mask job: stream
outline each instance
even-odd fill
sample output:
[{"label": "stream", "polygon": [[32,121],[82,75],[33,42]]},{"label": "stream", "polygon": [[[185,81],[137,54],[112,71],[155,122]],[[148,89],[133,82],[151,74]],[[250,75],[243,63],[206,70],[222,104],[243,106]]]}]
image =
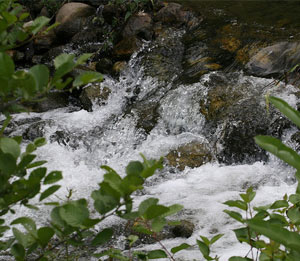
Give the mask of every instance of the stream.
[{"label": "stream", "polygon": [[[74,106],[56,109],[46,112],[14,115],[14,122],[25,122],[13,130],[12,134],[20,135],[32,128],[32,124],[43,121],[42,132],[48,141],[47,145],[39,149],[40,158],[48,161],[47,166],[48,170],[62,170],[64,178],[60,183],[62,187],[57,194],[58,199],[64,199],[70,189],[74,198],[87,198],[101,180],[104,174],[100,167],[107,164],[123,176],[125,168],[131,160],[141,160],[140,152],[148,158],[165,157],[170,152],[186,144],[207,143],[213,159],[201,166],[179,168],[169,165],[167,159],[164,160],[164,169],[150,178],[145,187],[136,197],[135,205],[150,197],[157,197],[163,205],[180,204],[185,208],[175,217],[184,220],[189,220],[196,226],[190,238],[175,238],[163,240],[164,245],[169,249],[184,242],[194,245],[201,234],[209,238],[220,233],[225,234],[212,248],[212,253],[220,256],[223,261],[234,255],[246,255],[250,249],[247,245],[238,243],[232,230],[240,226],[223,211],[226,207],[223,202],[236,199],[251,185],[257,193],[253,206],[266,205],[295,191],[294,170],[271,155],[263,156],[259,153],[248,154],[242,150],[241,157],[226,149],[231,140],[226,143],[220,141],[228,129],[240,126],[241,118],[218,118],[212,125],[203,111],[203,104],[209,100],[210,90],[216,86],[230,86],[234,105],[244,106],[245,103],[257,99],[256,105],[266,109],[265,95],[271,94],[284,99],[297,108],[297,86],[286,85],[282,82],[274,86],[273,79],[248,75],[238,67],[226,66],[221,70],[212,70],[191,81],[181,78],[182,67],[167,75],[167,80],[162,77],[164,72],[157,72],[157,77],[151,72],[156,68],[147,63],[150,54],[156,51],[158,43],[144,41],[142,49],[132,55],[126,67],[117,79],[106,75],[98,88],[108,87],[111,92],[106,102],[93,104],[93,110],[89,112]],[[294,12],[288,18],[280,16],[278,9],[282,8],[280,1],[277,6],[270,6],[270,16],[266,15],[264,21],[254,19],[261,16],[266,3],[262,3],[261,8],[257,7],[258,12],[253,15],[253,7],[250,3],[247,10],[240,0],[234,3],[232,10],[227,2],[220,1],[205,4],[206,8],[220,14],[216,19],[206,20],[208,28],[214,20],[218,24],[222,21],[246,30],[252,26],[258,30],[272,29],[271,24],[281,21],[280,29],[274,25],[274,41],[299,38],[299,20]],[[156,119],[149,129],[140,126],[139,107],[156,104]],[[176,254],[175,260],[204,260],[196,246]],[[297,147],[290,137],[298,131],[293,125],[281,130],[281,139],[291,146]],[[47,210],[33,213],[24,208],[22,215],[27,214],[36,216],[42,223],[47,221]],[[170,39],[178,41],[184,37],[185,31],[177,28],[169,34]],[[187,5],[202,12],[204,3],[199,4],[195,1],[185,1]],[[285,7],[294,11],[296,5],[299,10],[299,2],[289,2]],[[137,249],[157,249],[159,245],[139,245]],[[237,91],[247,92],[242,98],[234,98]],[[108,225],[120,222],[116,217],[107,221]],[[115,244],[122,249],[122,236]],[[238,141],[238,147],[244,147],[243,141]],[[255,114],[259,122],[263,115]],[[248,16],[243,19],[244,12],[248,12]],[[261,32],[256,31],[259,39]],[[247,34],[240,37],[246,39]]]}]

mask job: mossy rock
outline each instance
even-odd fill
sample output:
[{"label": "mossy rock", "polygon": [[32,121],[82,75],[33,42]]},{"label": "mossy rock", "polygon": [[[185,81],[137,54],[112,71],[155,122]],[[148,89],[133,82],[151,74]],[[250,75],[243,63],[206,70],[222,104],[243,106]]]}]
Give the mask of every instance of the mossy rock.
[{"label": "mossy rock", "polygon": [[100,86],[102,85],[98,83],[94,83],[94,84],[88,86],[84,88],[83,89],[79,97],[80,100],[83,108],[88,111],[92,111],[93,102],[99,105],[100,105],[105,102],[108,98],[111,92],[111,91],[108,87],[104,86]]},{"label": "mossy rock", "polygon": [[184,170],[187,166],[192,168],[199,167],[204,164],[211,161],[212,160],[212,156],[210,151],[208,145],[204,143],[193,142],[181,146],[176,149],[171,151],[167,154],[166,159],[168,160],[168,164],[179,169],[180,171]]}]

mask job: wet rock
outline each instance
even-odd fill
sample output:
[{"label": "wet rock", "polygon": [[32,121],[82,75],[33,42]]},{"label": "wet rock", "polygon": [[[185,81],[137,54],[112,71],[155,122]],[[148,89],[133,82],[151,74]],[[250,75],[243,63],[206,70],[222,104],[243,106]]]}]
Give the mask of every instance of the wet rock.
[{"label": "wet rock", "polygon": [[111,24],[112,24],[114,16],[115,17],[120,17],[121,13],[123,12],[121,8],[118,5],[108,4],[106,5],[105,5],[102,11],[102,15],[106,23]]},{"label": "wet rock", "polygon": [[44,52],[50,49],[53,44],[56,40],[56,36],[53,30],[52,30],[46,34],[38,34],[36,38],[34,39],[33,44],[35,51],[36,54],[43,52]]},{"label": "wet rock", "polygon": [[114,46],[113,52],[115,56],[120,58],[129,59],[132,54],[140,49],[142,45],[142,41],[136,37],[134,36],[126,38],[123,39],[118,43]]},{"label": "wet rock", "polygon": [[180,4],[176,3],[167,3],[164,7],[159,10],[155,17],[155,18],[157,21],[161,21],[164,23],[175,24],[173,23],[179,22],[181,17],[182,7]]},{"label": "wet rock", "polygon": [[254,86],[247,81],[239,82],[239,79],[235,79],[233,74],[231,79],[224,75],[211,75],[211,81],[207,84],[208,90],[207,94],[200,100],[200,110],[207,120],[205,127],[208,131],[207,137],[214,146],[215,152],[219,161],[227,164],[238,163],[252,163],[259,160],[267,160],[266,153],[256,145],[253,138],[257,135],[272,135],[278,137],[282,135],[283,130],[289,127],[288,121],[272,108],[267,111],[264,100],[263,89],[268,87],[258,86]]},{"label": "wet rock", "polygon": [[86,4],[80,3],[67,3],[62,6],[58,12],[56,16],[56,22],[60,23],[60,25],[54,29],[59,41],[64,42],[65,42],[82,29],[87,21],[87,18],[95,13],[95,9],[92,7]]},{"label": "wet rock", "polygon": [[[182,237],[180,238],[188,238],[192,235],[195,228],[195,226],[191,221],[187,220],[180,220],[178,224],[174,226],[168,225],[163,228],[161,232],[156,235],[156,240],[153,236],[137,232],[136,229],[138,226],[142,225],[139,220],[134,220],[136,221],[130,221],[124,224],[122,224],[118,226],[113,227],[116,236],[121,235],[127,237],[130,235],[136,235],[140,238],[135,242],[134,246],[137,246],[141,244],[152,244],[157,242],[157,238],[159,240]],[[128,248],[129,246],[125,247]]]},{"label": "wet rock", "polygon": [[140,12],[129,18],[122,33],[123,38],[128,38],[133,36],[137,36],[143,39],[150,40],[152,39],[153,32],[152,27],[152,19],[150,15],[146,13]]},{"label": "wet rock", "polygon": [[111,59],[105,58],[103,58],[97,62],[95,66],[96,71],[103,73],[108,74],[112,71],[113,65],[113,61],[112,63]]},{"label": "wet rock", "polygon": [[163,28],[159,34],[149,47],[145,49],[139,54],[144,57],[141,62],[141,66],[145,69],[144,70],[145,75],[153,77],[163,82],[164,81],[169,82],[180,74],[182,70],[182,60],[184,49],[181,39],[183,34],[181,30],[179,30],[172,28]]},{"label": "wet rock", "polygon": [[127,66],[127,62],[125,61],[119,61],[115,63],[114,64],[112,70],[115,75],[119,75],[126,67]]},{"label": "wet rock", "polygon": [[186,47],[184,55],[182,64],[183,68],[183,72],[181,78],[184,82],[191,83],[198,82],[201,76],[211,71],[221,70],[222,65],[218,64],[214,58],[210,56],[209,47],[204,43],[198,41]]},{"label": "wet rock", "polygon": [[53,123],[51,120],[42,120],[32,124],[26,129],[22,135],[23,139],[33,141],[37,138],[42,137],[44,137],[45,133],[45,128]]},{"label": "wet rock", "polygon": [[246,67],[249,73],[259,76],[263,76],[282,75],[292,69],[295,65],[299,63],[300,55],[300,42],[281,42],[261,49],[258,53],[251,57],[250,61],[247,63]]},{"label": "wet rock", "polygon": [[208,145],[204,143],[193,142],[181,146],[175,150],[172,151],[167,154],[166,159],[168,160],[168,164],[172,166],[177,168],[182,171],[187,166],[192,168],[199,167],[204,164],[211,161],[212,157]]},{"label": "wet rock", "polygon": [[64,92],[49,92],[46,97],[41,100],[40,102],[36,103],[35,102],[32,106],[33,111],[38,112],[44,112],[55,109],[59,108],[66,107],[69,105],[68,94]]},{"label": "wet rock", "polygon": [[300,150],[300,131],[298,131],[291,136],[291,141],[295,143],[296,144],[295,148],[298,153]]},{"label": "wet rock", "polygon": [[138,117],[137,123],[136,127],[139,129],[141,128],[145,130],[145,132],[149,134],[154,127],[156,126],[159,116],[159,114],[157,110],[159,106],[159,104],[155,102],[142,102],[144,103],[137,104],[135,108],[132,111],[136,113]]},{"label": "wet rock", "polygon": [[84,88],[81,93],[79,98],[81,102],[83,108],[88,111],[92,111],[93,102],[99,105],[103,104],[108,98],[111,92],[111,90],[107,87],[106,86],[102,87],[100,84],[96,83],[94,84],[93,84]]},{"label": "wet rock", "polygon": [[187,220],[181,220],[179,224],[173,227],[170,227],[171,231],[175,238],[178,237],[184,238],[188,238],[191,237],[195,228],[195,226],[191,221]]}]

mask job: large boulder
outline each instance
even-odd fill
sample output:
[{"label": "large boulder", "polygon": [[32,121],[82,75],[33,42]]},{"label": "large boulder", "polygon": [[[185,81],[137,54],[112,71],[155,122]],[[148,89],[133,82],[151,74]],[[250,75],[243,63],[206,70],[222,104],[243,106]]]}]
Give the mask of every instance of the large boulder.
[{"label": "large boulder", "polygon": [[300,42],[282,42],[266,47],[257,52],[254,56],[252,56],[250,60],[247,64],[246,67],[249,73],[260,76],[267,76],[282,75],[286,72],[289,72],[295,65],[299,64],[300,58]]},{"label": "large boulder", "polygon": [[200,111],[205,116],[206,120],[205,128],[207,131],[206,135],[213,145],[217,157],[219,161],[227,164],[238,163],[250,163],[259,160],[267,160],[266,152],[261,149],[255,144],[254,139],[255,135],[270,135],[280,137],[284,129],[289,128],[289,121],[281,116],[277,111],[271,107],[267,111],[264,99],[264,93],[271,87],[263,86],[258,84],[254,86],[250,81],[240,79],[238,75],[232,74],[226,75],[220,74],[210,75],[210,80],[207,84],[208,92],[200,99]]},{"label": "large boulder", "polygon": [[57,22],[61,24],[56,28],[55,27],[55,32],[60,41],[64,42],[68,40],[83,28],[86,22],[88,17],[94,14],[96,10],[91,6],[86,4],[80,3],[67,3],[60,8],[56,16],[56,22]]}]

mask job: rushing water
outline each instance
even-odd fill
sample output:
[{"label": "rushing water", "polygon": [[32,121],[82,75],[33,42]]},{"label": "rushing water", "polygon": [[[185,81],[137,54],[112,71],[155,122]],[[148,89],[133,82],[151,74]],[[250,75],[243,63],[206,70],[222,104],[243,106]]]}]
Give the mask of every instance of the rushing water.
[{"label": "rushing water", "polygon": [[[87,198],[101,180],[104,173],[100,170],[99,165],[109,165],[122,175],[129,161],[140,159],[139,153],[143,153],[148,158],[158,158],[166,155],[173,149],[193,141],[206,141],[203,129],[205,122],[204,116],[200,112],[197,96],[207,93],[207,83],[211,81],[212,76],[220,73],[215,72],[202,76],[199,82],[192,84],[182,84],[174,88],[170,85],[164,88],[165,93],[158,95],[154,102],[159,103],[159,119],[155,126],[148,135],[142,130],[135,127],[138,120],[136,113],[128,113],[128,102],[133,96],[137,100],[143,100],[150,93],[160,88],[158,79],[144,75],[143,69],[139,64],[140,57],[134,55],[131,59],[127,68],[117,80],[106,76],[101,85],[106,86],[112,91],[106,103],[100,106],[95,104],[91,113],[84,110],[75,110],[71,113],[69,108],[58,109],[43,113],[19,114],[14,116],[15,121],[30,118],[38,117],[46,121],[45,134],[48,141],[47,145],[39,149],[40,158],[48,161],[47,166],[49,170],[59,170],[63,172],[64,178],[61,182],[62,188],[57,192],[57,197],[62,201],[72,188],[74,198]],[[244,244],[239,244],[231,230],[239,225],[221,211],[226,208],[221,202],[238,198],[240,193],[250,186],[255,188],[257,195],[254,201],[254,205],[264,205],[281,198],[286,193],[292,193],[295,189],[293,174],[294,170],[271,156],[268,162],[257,162],[250,164],[221,165],[216,160],[194,169],[187,167],[182,171],[166,166],[164,170],[152,177],[141,194],[136,197],[136,205],[148,197],[158,197],[163,204],[182,204],[184,209],[177,218],[191,220],[197,228],[189,239],[169,239],[162,242],[169,248],[184,242],[194,245],[201,234],[210,238],[216,234],[221,233],[226,234],[213,247],[213,253],[220,255],[222,260],[226,260],[233,255],[245,255],[250,249]],[[252,88],[262,89],[261,95],[266,94],[263,87],[270,84],[273,80],[248,76],[240,72],[233,75],[237,78],[237,83],[246,83]],[[202,260],[200,251],[194,248],[175,254],[181,260]],[[295,87],[288,85],[282,92],[275,93],[296,107]],[[35,215],[42,223],[47,221],[46,210],[36,213],[28,213],[25,208],[22,214]],[[66,133],[68,141],[57,142],[53,140],[53,135],[57,132]],[[288,141],[295,129],[290,129],[283,134],[283,140]],[[28,125],[13,131],[16,135],[21,134]],[[269,16],[273,19],[289,24],[283,21],[284,17]],[[159,246],[149,245],[140,247],[146,249],[153,249]],[[243,15],[232,8],[232,16]],[[243,11],[251,12],[254,3],[249,4],[249,8]],[[215,13],[218,7],[208,5],[207,8],[213,8]],[[186,1],[191,5],[195,7],[195,1]],[[298,37],[292,29],[292,37]],[[110,223],[120,222],[113,218]],[[297,15],[292,15],[290,20],[294,20]],[[139,94],[134,92],[139,85]],[[290,3],[285,5],[286,9],[290,7]],[[235,7],[241,5],[236,1]],[[252,24],[246,19],[245,23]],[[286,34],[285,30],[281,31]]]},{"label": "rushing water", "polygon": [[[51,141],[51,135],[59,130],[68,133],[70,139],[76,141],[76,146],[64,145],[54,141],[39,149],[40,158],[48,160],[47,166],[49,170],[62,170],[64,178],[57,196],[62,199],[67,195],[69,189],[73,190],[74,198],[87,197],[102,179],[103,172],[98,167],[105,164],[110,166],[123,175],[125,166],[132,160],[140,159],[139,153],[143,153],[148,158],[158,158],[165,155],[172,149],[192,141],[201,141],[205,139],[201,132],[205,119],[199,112],[199,105],[196,101],[197,94],[206,92],[205,82],[210,81],[210,76],[217,73],[203,76],[199,83],[187,85],[181,85],[177,88],[168,92],[160,102],[159,112],[160,116],[156,127],[147,135],[135,127],[137,119],[135,115],[124,114],[125,103],[133,94],[128,90],[136,85],[144,86],[138,97],[140,98],[157,85],[157,80],[150,77],[143,77],[142,67],[138,71],[133,64],[136,58],[132,58],[131,65],[117,81],[107,77],[102,84],[109,87],[113,92],[105,105],[99,106],[95,105],[92,113],[82,110],[71,112],[66,109],[58,109],[44,113],[20,114],[15,116],[15,120],[31,117],[39,117],[50,122],[46,127],[46,138]],[[238,225],[222,211],[225,207],[222,202],[232,199],[237,199],[239,193],[252,185],[257,191],[257,196],[253,204],[263,205],[280,198],[286,193],[291,193],[295,188],[293,180],[293,170],[271,156],[269,162],[257,162],[250,164],[226,166],[213,162],[194,169],[187,167],[182,172],[178,170],[168,167],[150,179],[141,196],[136,196],[136,203],[140,202],[148,197],[158,197],[163,204],[182,204],[184,209],[178,218],[191,220],[197,228],[189,239],[171,239],[163,241],[167,247],[171,247],[181,242],[186,242],[193,245],[200,234],[211,237],[217,233],[222,233],[226,235],[214,246],[213,251],[222,256],[222,260],[227,260],[230,255],[244,255],[250,250],[247,246],[238,244],[231,230]],[[246,76],[239,72],[239,81],[248,81],[254,86],[265,86],[272,80]],[[196,247],[191,250],[183,251],[177,254],[183,260],[201,260],[201,255]],[[296,102],[295,96],[288,94],[294,90],[294,86],[286,86],[286,92],[280,95],[288,100],[294,106]],[[40,220],[46,221],[46,213],[36,213]],[[290,130],[283,135],[288,138],[294,130]],[[149,245],[142,248],[154,248],[158,246]]]}]

